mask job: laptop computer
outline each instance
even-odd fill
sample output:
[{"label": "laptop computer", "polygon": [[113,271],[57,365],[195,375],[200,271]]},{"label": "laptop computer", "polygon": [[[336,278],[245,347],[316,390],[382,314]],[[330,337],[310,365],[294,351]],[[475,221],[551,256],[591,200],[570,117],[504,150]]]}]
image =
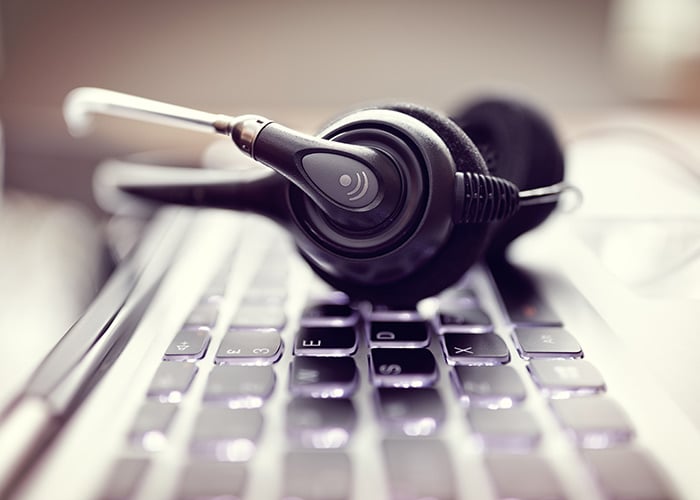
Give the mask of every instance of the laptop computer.
[{"label": "laptop computer", "polygon": [[[4,410],[0,422],[0,497],[23,499],[161,498],[410,499],[600,499],[700,498],[700,389],[694,366],[698,348],[697,241],[697,174],[678,168],[675,161],[638,142],[615,137],[579,140],[568,147],[568,179],[583,190],[584,204],[573,212],[562,212],[513,244],[505,262],[481,262],[453,287],[421,303],[416,310],[394,310],[380,304],[354,303],[316,278],[296,254],[289,236],[261,217],[230,212],[166,207],[153,216],[135,249],[120,264],[85,313],[41,363],[21,394]],[[616,178],[633,172],[635,181],[623,194]],[[653,185],[655,197],[636,197]]]}]

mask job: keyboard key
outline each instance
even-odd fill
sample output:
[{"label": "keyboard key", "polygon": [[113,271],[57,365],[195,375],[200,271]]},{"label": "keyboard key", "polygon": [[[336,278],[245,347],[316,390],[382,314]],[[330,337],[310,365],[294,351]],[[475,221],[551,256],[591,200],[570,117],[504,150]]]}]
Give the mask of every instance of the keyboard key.
[{"label": "keyboard key", "polygon": [[562,500],[566,498],[562,488],[561,483],[549,464],[540,456],[529,454],[519,454],[491,453],[485,456],[485,462],[493,483],[498,499],[541,500]]},{"label": "keyboard key", "polygon": [[302,326],[326,326],[341,327],[354,326],[358,323],[359,316],[358,312],[347,304],[333,303],[317,303],[309,306],[303,311],[300,322]]},{"label": "keyboard key", "polygon": [[115,463],[108,477],[106,484],[100,497],[101,500],[128,500],[134,497],[144,478],[150,467],[150,460],[145,458],[122,458]]},{"label": "keyboard key", "polygon": [[584,458],[598,481],[601,489],[606,497],[615,500],[669,500],[679,498],[670,486],[664,474],[650,457],[640,449],[621,447],[601,450],[584,450]]},{"label": "keyboard key", "polygon": [[438,313],[438,317],[439,331],[446,330],[453,332],[480,333],[491,332],[495,329],[489,316],[479,307],[475,305],[466,306],[458,302],[447,301],[441,303]]},{"label": "keyboard key", "polygon": [[275,383],[275,377],[273,369],[268,366],[252,366],[218,365],[213,368],[208,378],[204,394],[204,401],[209,402],[226,404],[229,408],[253,408],[260,407],[273,391]]},{"label": "keyboard key", "polygon": [[445,407],[438,392],[432,388],[413,388],[409,389],[381,388],[377,390],[379,416],[386,429],[399,432],[408,436],[424,436],[433,434],[445,419]]},{"label": "keyboard key", "polygon": [[216,355],[216,363],[223,364],[262,365],[269,365],[278,361],[282,353],[282,341],[279,333],[275,331],[239,330],[231,330],[224,336]]},{"label": "keyboard key", "polygon": [[290,376],[290,389],[293,395],[326,398],[341,398],[351,396],[355,391],[358,384],[358,372],[354,359],[347,357],[297,357],[292,362]]},{"label": "keyboard key", "polygon": [[465,364],[466,365],[487,365],[508,363],[510,360],[510,354],[506,345],[502,338],[496,334],[482,333],[444,333],[442,340],[443,347],[447,362],[451,365]]},{"label": "keyboard key", "polygon": [[295,355],[300,356],[348,356],[354,353],[357,349],[358,345],[357,334],[354,327],[310,327],[306,326],[300,328],[296,335],[294,351]]},{"label": "keyboard key", "polygon": [[559,420],[572,437],[582,448],[604,448],[626,442],[633,438],[634,432],[627,415],[620,405],[610,398],[599,396],[584,397],[551,401],[551,405]]},{"label": "keyboard key", "polygon": [[299,444],[304,447],[320,449],[341,448],[347,444],[356,425],[356,412],[351,400],[339,398],[333,399],[305,398],[293,398],[288,404],[286,423],[288,436],[292,442]]},{"label": "keyboard key", "polygon": [[180,479],[176,497],[180,500],[239,500],[244,497],[247,480],[246,464],[233,462],[204,462],[196,461],[186,465],[180,474]]},{"label": "keyboard key", "polygon": [[577,340],[567,331],[561,328],[531,328],[519,327],[515,329],[513,337],[519,353],[523,359],[540,358],[579,358],[583,356],[581,347]]},{"label": "keyboard key", "polygon": [[210,329],[215,326],[219,311],[219,303],[214,301],[209,302],[204,302],[198,303],[191,312],[185,322],[185,328],[201,328]]},{"label": "keyboard key", "polygon": [[401,322],[391,321],[372,321],[370,325],[370,337],[369,341],[371,347],[425,347],[429,344],[430,338],[427,322],[422,321],[405,321]]},{"label": "keyboard key", "polygon": [[177,410],[177,406],[172,404],[155,401],[146,401],[142,405],[138,412],[129,434],[130,441],[135,444],[148,451],[157,451],[163,448],[166,442],[166,435],[172,421]]},{"label": "keyboard key", "polygon": [[553,398],[564,398],[574,395],[587,395],[597,393],[605,390],[605,384],[598,370],[588,362],[583,360],[549,359],[534,359],[528,364],[528,368],[535,382],[546,395]]},{"label": "keyboard key", "polygon": [[205,354],[210,341],[210,336],[207,330],[181,330],[175,337],[165,352],[164,360],[181,361],[201,359]]},{"label": "keyboard key", "polygon": [[412,349],[396,349],[376,348],[370,350],[370,361],[373,383],[378,386],[387,387],[420,387],[433,385],[438,380],[438,372],[435,360],[431,352],[427,349],[422,348]]},{"label": "keyboard key", "polygon": [[183,396],[188,389],[197,371],[197,366],[191,363],[175,363],[164,360],[157,370],[152,380],[147,393],[148,397],[155,397],[162,401],[174,403],[180,402]]},{"label": "keyboard key", "polygon": [[284,486],[283,499],[306,500],[348,500],[352,497],[353,491],[352,486],[353,480],[351,463],[349,458],[345,453],[336,451],[291,451],[284,458]]},{"label": "keyboard key", "polygon": [[383,442],[383,450],[391,499],[420,499],[451,500],[457,497],[453,469],[447,450],[443,442],[432,439],[388,439]]},{"label": "keyboard key", "polygon": [[512,408],[495,410],[482,408],[473,408],[469,410],[468,415],[469,424],[473,432],[484,447],[490,449],[497,449],[513,451],[528,450],[536,447],[541,439],[541,429],[530,412],[523,408]]},{"label": "keyboard key", "polygon": [[283,308],[278,305],[252,304],[243,304],[235,314],[230,325],[230,329],[246,329],[269,330],[280,331],[286,325],[286,315]]},{"label": "keyboard key", "polygon": [[452,373],[457,392],[463,404],[470,406],[483,407],[492,409],[509,408],[525,399],[526,395],[525,386],[515,370],[511,366],[496,365],[492,366],[454,366]]},{"label": "keyboard key", "polygon": [[498,259],[489,263],[489,267],[511,322],[517,326],[563,326],[562,321],[542,297],[533,279],[524,271],[514,266],[502,259]]},{"label": "keyboard key", "polygon": [[252,457],[262,426],[262,416],[259,409],[234,409],[219,407],[202,407],[194,425],[190,443],[191,454],[212,458],[221,461],[247,461]]}]

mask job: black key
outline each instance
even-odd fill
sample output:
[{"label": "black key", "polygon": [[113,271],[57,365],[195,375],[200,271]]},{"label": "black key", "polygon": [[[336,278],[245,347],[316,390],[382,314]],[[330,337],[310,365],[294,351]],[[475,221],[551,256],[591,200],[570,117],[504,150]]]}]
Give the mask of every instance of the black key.
[{"label": "black key", "polygon": [[290,371],[290,390],[294,395],[327,398],[341,398],[350,396],[355,392],[358,382],[358,372],[354,359],[347,357],[297,357],[292,361]]},{"label": "black key", "polygon": [[471,406],[484,407],[492,409],[509,408],[525,399],[526,395],[525,386],[515,370],[511,366],[496,365],[492,366],[456,366],[452,372],[457,392],[463,404]]},{"label": "black key", "polygon": [[197,365],[190,363],[175,363],[166,361],[161,363],[152,380],[147,393],[149,397],[155,397],[161,400],[173,403],[180,402],[184,394],[188,389],[197,371]]},{"label": "black key", "polygon": [[230,462],[195,461],[186,465],[180,475],[180,481],[177,490],[177,499],[182,500],[239,500],[243,498],[246,490],[247,476],[246,466],[242,463]]},{"label": "black key", "polygon": [[208,302],[207,301],[198,303],[191,312],[185,322],[185,327],[190,328],[199,328],[210,329],[215,326],[219,311],[219,303],[214,301]]},{"label": "black key", "polygon": [[298,356],[348,356],[354,353],[357,349],[358,345],[357,334],[354,327],[307,327],[300,328],[296,335],[294,353]]},{"label": "black key", "polygon": [[340,398],[333,399],[307,398],[293,398],[287,406],[287,416],[286,421],[288,438],[306,448],[326,449],[343,447],[347,444],[356,425],[356,412],[351,400]]},{"label": "black key", "polygon": [[353,326],[357,324],[359,317],[358,312],[347,304],[333,303],[317,303],[309,306],[303,311],[300,322],[302,326],[332,326],[336,327]]},{"label": "black key", "polygon": [[551,405],[559,420],[572,437],[583,448],[604,448],[617,445],[631,440],[634,435],[633,428],[626,413],[619,404],[609,398],[601,396],[586,397],[557,400],[552,400]]},{"label": "black key", "polygon": [[420,499],[451,500],[457,497],[455,486],[453,467],[446,448],[443,442],[433,439],[388,439],[383,442],[383,450],[389,485],[389,496],[393,499]]},{"label": "black key", "polygon": [[353,481],[351,461],[345,453],[337,451],[291,451],[284,458],[284,491],[281,498],[299,500],[349,500],[353,494],[352,485]]},{"label": "black key", "polygon": [[177,410],[177,406],[169,403],[162,403],[155,401],[146,401],[142,405],[138,412],[129,434],[130,441],[148,451],[158,451],[163,448],[166,443],[166,435]]},{"label": "black key", "polygon": [[164,359],[174,361],[181,361],[201,359],[205,354],[210,341],[210,333],[206,330],[196,329],[198,330],[182,330],[177,334],[165,352]]},{"label": "black key", "polygon": [[230,329],[245,329],[268,330],[280,331],[286,325],[286,315],[284,309],[281,305],[271,304],[243,304],[235,314],[230,325]]},{"label": "black key", "polygon": [[621,447],[601,450],[584,450],[584,457],[593,473],[597,478],[600,486],[607,498],[618,500],[670,500],[678,497],[655,462],[644,451],[634,448]]},{"label": "black key", "polygon": [[275,375],[271,366],[248,366],[220,365],[214,367],[210,373],[205,390],[204,399],[207,402],[221,403],[233,408],[253,408],[260,407],[273,391],[275,383]]},{"label": "black key", "polygon": [[412,349],[393,349],[377,348],[370,351],[370,361],[373,383],[378,386],[389,387],[420,387],[433,385],[438,380],[438,372],[435,360],[431,352],[427,349],[422,348]]},{"label": "black key", "polygon": [[430,339],[428,325],[423,321],[372,321],[370,325],[370,347],[426,347],[429,343]]},{"label": "black key", "polygon": [[255,450],[255,445],[262,427],[262,416],[259,409],[234,409],[219,407],[202,407],[194,425],[190,443],[190,450],[192,454],[215,459],[219,461],[246,461],[251,458]]},{"label": "black key", "polygon": [[527,451],[537,446],[541,439],[541,429],[530,412],[524,408],[511,408],[494,410],[483,408],[471,408],[468,413],[468,419],[472,430],[484,447],[490,449],[497,449],[513,451]]},{"label": "black key", "polygon": [[510,354],[506,345],[502,338],[496,334],[482,333],[444,333],[442,340],[444,351],[447,361],[451,365],[465,364],[468,365],[487,365],[508,363],[510,360]]},{"label": "black key", "polygon": [[408,436],[422,436],[434,434],[445,418],[445,408],[438,392],[432,388],[399,389],[395,388],[381,388],[377,390],[378,396],[378,409],[380,418],[385,427],[391,431],[397,431]]},{"label": "black key", "polygon": [[126,500],[134,498],[135,494],[143,481],[145,475],[150,467],[150,460],[145,458],[122,458],[115,463],[113,468],[109,475],[104,489],[100,497],[101,500]]},{"label": "black key", "polygon": [[514,340],[520,355],[523,359],[540,358],[579,358],[583,356],[581,347],[577,340],[566,330],[562,328],[535,328],[517,327],[514,332]]},{"label": "black key", "polygon": [[497,287],[511,322],[518,326],[563,326],[561,320],[542,297],[533,279],[524,271],[499,258],[488,263]]},{"label": "black key", "polygon": [[586,361],[582,360],[552,359],[534,359],[528,365],[528,369],[536,383],[546,395],[555,398],[560,398],[575,395],[589,395],[605,390],[605,384],[598,370],[592,365]]},{"label": "black key", "polygon": [[560,481],[549,464],[540,456],[530,454],[492,453],[485,456],[486,465],[491,477],[498,499],[538,500],[562,500],[566,498]]},{"label": "black key", "polygon": [[282,341],[279,333],[275,331],[239,330],[230,330],[225,336],[216,354],[216,362],[220,364],[263,365],[268,365],[278,361],[282,353]]},{"label": "black key", "polygon": [[489,316],[479,307],[475,305],[466,306],[458,302],[446,301],[441,303],[438,313],[439,331],[443,330],[454,332],[468,332],[478,333],[491,332],[495,329]]}]

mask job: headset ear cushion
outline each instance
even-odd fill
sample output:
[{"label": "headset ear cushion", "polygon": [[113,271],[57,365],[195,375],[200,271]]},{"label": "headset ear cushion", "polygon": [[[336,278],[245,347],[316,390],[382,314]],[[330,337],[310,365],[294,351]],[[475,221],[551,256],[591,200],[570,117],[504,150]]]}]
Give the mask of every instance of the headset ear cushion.
[{"label": "headset ear cushion", "polygon": [[[564,161],[563,154],[553,131],[548,123],[538,112],[518,102],[499,99],[490,99],[480,101],[461,110],[452,119],[471,139],[479,150],[491,174],[508,179],[522,190],[547,186],[561,182],[564,175]],[[506,247],[514,238],[538,225],[547,218],[556,206],[556,202],[544,204],[522,207],[513,217],[497,225],[491,239],[488,253],[492,255],[502,254]]]}]

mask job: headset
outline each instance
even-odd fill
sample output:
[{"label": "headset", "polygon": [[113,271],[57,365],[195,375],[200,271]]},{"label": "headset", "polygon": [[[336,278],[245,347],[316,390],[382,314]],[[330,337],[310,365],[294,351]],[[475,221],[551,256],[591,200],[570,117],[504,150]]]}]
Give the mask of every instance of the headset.
[{"label": "headset", "polygon": [[258,176],[217,178],[189,176],[185,181],[167,177],[145,181],[134,178],[121,179],[116,186],[120,191],[155,202],[256,212],[272,219],[292,234],[300,254],[320,277],[355,300],[368,300],[394,307],[409,307],[457,282],[472,264],[487,255],[502,255],[508,244],[516,237],[540,224],[553,211],[561,194],[569,188],[564,181],[564,156],[547,121],[536,111],[519,102],[503,99],[483,99],[460,110],[451,118],[417,105],[400,104],[364,109],[341,116],[315,136],[303,134],[256,115],[229,116],[204,112],[102,89],[83,87],[69,92],[64,104],[64,115],[72,134],[84,134],[96,112],[218,133],[230,137],[239,150],[272,170]]}]

